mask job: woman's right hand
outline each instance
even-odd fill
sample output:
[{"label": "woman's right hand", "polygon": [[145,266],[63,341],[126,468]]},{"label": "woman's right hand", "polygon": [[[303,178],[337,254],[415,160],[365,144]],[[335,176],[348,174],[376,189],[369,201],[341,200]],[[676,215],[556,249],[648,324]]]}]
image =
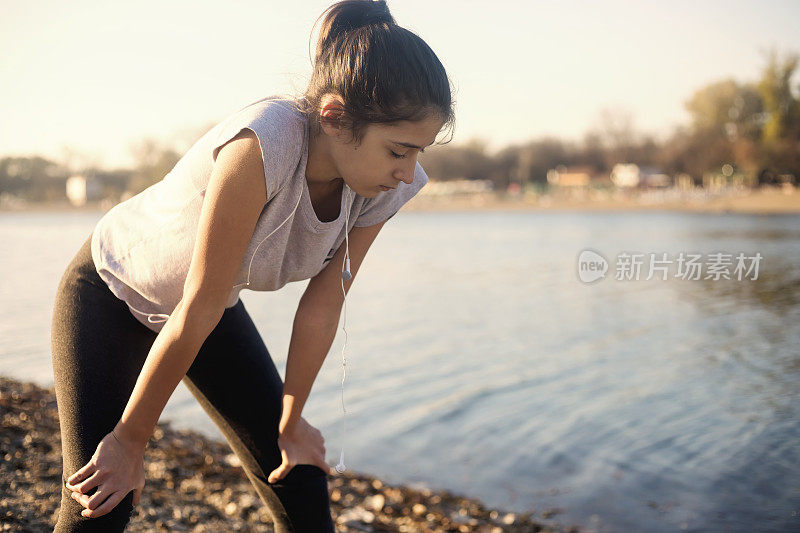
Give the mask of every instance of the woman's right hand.
[{"label": "woman's right hand", "polygon": [[282,464],[268,475],[268,483],[275,483],[286,476],[293,467],[298,464],[309,464],[319,467],[327,474],[331,474],[331,469],[325,461],[325,440],[320,431],[309,423],[301,416],[292,431],[284,431],[279,434],[278,443],[282,458]]},{"label": "woman's right hand", "polygon": [[[80,513],[86,517],[95,518],[107,514],[133,489],[133,505],[138,504],[145,482],[143,454],[145,450],[136,444],[119,441],[112,431],[102,439],[90,461],[84,466],[69,477],[66,484],[67,488],[73,491],[72,495],[85,509]],[[86,494],[96,487],[96,492],[91,495]]]}]

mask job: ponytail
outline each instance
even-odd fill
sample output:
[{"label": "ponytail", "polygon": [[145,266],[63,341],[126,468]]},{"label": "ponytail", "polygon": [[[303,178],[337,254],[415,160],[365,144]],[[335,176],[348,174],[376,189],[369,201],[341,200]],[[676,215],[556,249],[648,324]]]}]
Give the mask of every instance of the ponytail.
[{"label": "ponytail", "polygon": [[334,4],[325,10],[320,18],[324,17],[318,38],[315,56],[315,62],[319,60],[323,50],[335,45],[336,40],[341,38],[349,32],[365,26],[374,25],[382,25],[396,24],[394,19],[390,12],[385,0],[369,1],[345,1]]}]

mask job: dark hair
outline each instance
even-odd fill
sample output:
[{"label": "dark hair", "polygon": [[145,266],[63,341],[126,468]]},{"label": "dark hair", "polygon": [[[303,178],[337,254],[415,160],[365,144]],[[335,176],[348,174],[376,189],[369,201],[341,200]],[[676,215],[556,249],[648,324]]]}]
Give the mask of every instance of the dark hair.
[{"label": "dark hair", "polygon": [[416,34],[397,25],[384,0],[344,0],[332,5],[323,12],[320,18],[324,17],[319,34],[310,82],[303,96],[303,109],[316,133],[320,129],[319,105],[324,95],[330,93],[340,96],[344,103],[340,123],[351,132],[352,140],[360,144],[366,125],[374,123],[392,123],[403,120],[417,121],[433,115],[441,118],[444,126],[451,128],[451,139],[455,117],[449,79],[443,66],[431,48]]}]

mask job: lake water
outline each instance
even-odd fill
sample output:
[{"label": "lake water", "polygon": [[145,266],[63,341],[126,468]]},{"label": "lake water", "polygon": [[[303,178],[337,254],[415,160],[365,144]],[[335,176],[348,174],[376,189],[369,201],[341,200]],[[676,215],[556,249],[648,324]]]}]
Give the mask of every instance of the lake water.
[{"label": "lake water", "polygon": [[[389,482],[449,489],[510,510],[539,512],[554,506],[564,511],[551,520],[606,531],[800,531],[800,216],[707,215],[658,212],[594,213],[542,212],[403,212],[387,224],[371,250],[347,300],[346,463],[350,469],[379,476]],[[0,213],[0,373],[49,386],[53,384],[49,341],[52,302],[61,273],[103,213],[5,213]],[[727,280],[644,279],[616,280],[614,267],[621,252],[666,253],[673,259],[681,252],[762,254],[757,279]],[[329,465],[337,463],[342,443],[340,394],[342,325],[304,409],[304,416],[325,434]],[[242,296],[283,376],[294,311],[306,281],[269,293],[242,292]],[[166,407],[161,420],[223,438],[181,383]],[[585,247],[597,251],[612,263],[605,279],[587,285],[577,275],[577,256]]]}]

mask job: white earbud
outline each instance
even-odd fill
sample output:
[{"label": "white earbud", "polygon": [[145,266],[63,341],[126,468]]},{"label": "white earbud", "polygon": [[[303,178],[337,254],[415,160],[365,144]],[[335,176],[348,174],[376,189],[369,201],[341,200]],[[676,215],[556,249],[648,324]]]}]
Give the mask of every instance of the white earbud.
[{"label": "white earbud", "polygon": [[344,463],[344,451],[342,450],[340,455],[340,459],[339,463],[335,466],[335,470],[339,473],[343,473],[346,469],[346,467]]},{"label": "white earbud", "polygon": [[352,277],[350,270],[349,250],[347,250],[347,252],[345,260],[345,267],[342,273],[342,277],[344,281],[348,281],[353,278]]},{"label": "white earbud", "polygon": [[[339,463],[335,466],[335,470],[339,473],[343,473],[346,469],[344,461],[344,443],[346,431],[346,410],[344,404],[344,384],[346,376],[346,364],[345,349],[347,345],[347,341],[346,318],[347,314],[346,307],[347,293],[344,288],[344,281],[348,281],[353,278],[350,271],[349,248],[349,238],[348,234],[349,222],[349,207],[345,213],[346,217],[345,230],[345,260],[343,266],[341,286],[343,295],[344,316],[343,325],[343,330],[345,334],[345,341],[342,350],[342,371],[341,394],[341,401],[343,416],[342,439],[342,448]],[[347,188],[348,200],[344,205],[349,206],[350,191],[349,187]]]}]

